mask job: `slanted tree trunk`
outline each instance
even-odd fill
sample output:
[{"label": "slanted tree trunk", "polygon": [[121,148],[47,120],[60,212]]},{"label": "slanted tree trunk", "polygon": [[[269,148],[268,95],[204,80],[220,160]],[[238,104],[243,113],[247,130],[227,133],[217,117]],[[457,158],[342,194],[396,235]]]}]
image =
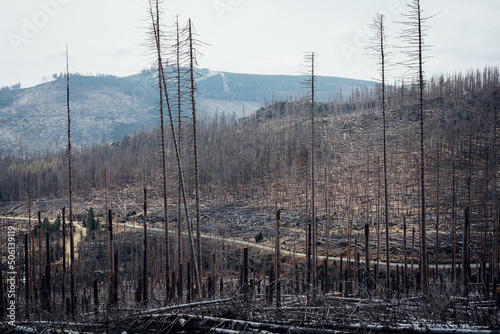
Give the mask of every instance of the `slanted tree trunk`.
[{"label": "slanted tree trunk", "polygon": [[[177,87],[177,96],[178,118],[178,141],[179,159],[182,155],[182,118],[181,107],[182,103],[181,96],[181,66],[180,55],[181,45],[179,25],[178,16],[176,18],[176,53]],[[183,292],[183,253],[182,230],[182,212],[181,208],[182,204],[181,173],[179,169],[178,174],[178,292],[179,298],[182,298]]]},{"label": "slanted tree trunk", "polygon": [[[163,90],[168,112],[172,134],[178,169],[181,177],[181,185],[183,204],[185,212],[186,221],[188,225],[188,235],[191,254],[194,261],[193,267],[198,285],[201,286],[201,277],[199,273],[198,265],[196,260],[196,250],[194,244],[192,233],[192,227],[189,215],[185,190],[184,174],[183,173],[179,147],[175,130],[174,124],[168,91],[167,82],[162,63],[160,67],[160,72]],[[153,10],[151,2],[150,3],[150,12],[152,20],[152,25],[156,51],[161,58],[161,52],[159,40],[161,33],[160,26],[158,20],[158,15],[153,14],[160,11],[156,5],[156,11]],[[200,298],[203,296],[200,293]],[[202,293],[201,289],[198,290]]]},{"label": "slanted tree trunk", "polygon": [[[159,92],[160,119],[162,156],[162,174],[163,200],[165,239],[165,273],[166,299],[169,300],[170,296],[170,249],[169,226],[167,190],[167,175],[165,135],[164,106],[163,95],[162,68],[163,66],[161,52],[161,36],[159,32],[160,20],[159,2],[157,0],[155,4],[156,21],[155,36],[155,41],[157,49],[158,86]],[[147,285],[143,285],[143,289],[147,289]]]}]

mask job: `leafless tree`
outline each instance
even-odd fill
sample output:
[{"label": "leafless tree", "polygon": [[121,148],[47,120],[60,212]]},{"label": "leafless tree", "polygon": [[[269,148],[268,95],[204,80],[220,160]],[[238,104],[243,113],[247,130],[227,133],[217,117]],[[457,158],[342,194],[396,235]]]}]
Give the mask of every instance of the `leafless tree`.
[{"label": "leafless tree", "polygon": [[420,200],[421,212],[420,216],[421,222],[420,226],[421,240],[421,257],[420,266],[422,290],[425,295],[429,293],[428,265],[427,256],[426,221],[425,175],[424,122],[425,118],[424,113],[424,74],[423,67],[425,59],[424,53],[426,49],[424,42],[425,33],[427,29],[426,22],[432,17],[426,17],[422,16],[422,10],[420,4],[420,0],[412,0],[411,4],[407,4],[409,11],[405,16],[408,20],[402,23],[407,27],[403,31],[401,36],[408,43],[405,47],[405,52],[409,59],[403,64],[408,66],[411,72],[417,76],[418,88],[418,98],[420,126]]},{"label": "leafless tree", "polygon": [[383,15],[378,14],[373,23],[372,28],[374,32],[374,39],[371,51],[377,58],[377,63],[380,76],[380,100],[382,110],[383,134],[383,164],[384,186],[384,206],[385,228],[385,244],[386,266],[386,275],[387,279],[386,284],[387,291],[389,294],[390,286],[390,255],[389,232],[389,218],[388,183],[387,168],[386,117],[386,79],[387,45],[385,31],[384,19]]},{"label": "leafless tree", "polygon": [[76,291],[75,268],[74,232],[73,215],[73,208],[72,197],[73,193],[72,188],[72,168],[71,161],[72,163],[71,148],[71,125],[70,108],[70,104],[69,71],[69,61],[68,48],[66,44],[66,87],[67,103],[68,129],[67,133],[68,137],[68,146],[67,150],[68,156],[68,177],[69,199],[69,208],[70,230],[70,264],[71,286],[70,290],[71,300],[71,313],[74,318],[76,314]]}]

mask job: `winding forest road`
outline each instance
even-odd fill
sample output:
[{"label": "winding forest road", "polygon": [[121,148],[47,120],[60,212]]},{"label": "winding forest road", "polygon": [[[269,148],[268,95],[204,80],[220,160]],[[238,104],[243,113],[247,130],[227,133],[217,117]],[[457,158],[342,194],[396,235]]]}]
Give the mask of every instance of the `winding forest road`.
[{"label": "winding forest road", "polygon": [[[246,246],[274,253],[274,246],[268,246],[249,241],[241,240],[234,238],[229,238],[208,234],[202,234],[201,237],[205,239],[220,240],[237,245]],[[295,252],[284,249],[280,249],[281,254],[300,257],[306,257],[304,253]],[[114,225],[127,227],[137,229],[143,229],[143,225],[136,225],[128,223],[114,223]],[[28,221],[28,217],[0,216],[0,219],[13,220],[19,220]],[[451,264],[439,264],[437,269],[451,269]],[[164,232],[163,228],[148,227],[148,231],[160,232]],[[404,266],[404,263],[391,262],[390,267]],[[341,261],[339,257],[333,257],[329,256],[329,260]],[[471,268],[475,268],[478,267],[478,263],[471,263]],[[169,234],[177,234],[177,230],[169,230]],[[379,266],[386,266],[385,262],[379,260]],[[318,259],[325,259],[327,256],[318,255]],[[429,268],[435,268],[435,265],[429,265]],[[418,269],[419,264],[415,264],[414,267]],[[193,230],[193,238],[197,233]],[[188,235],[188,232],[183,232],[183,235]],[[77,224],[81,224],[81,222],[73,221]],[[456,267],[461,267],[458,263]],[[362,259],[359,262],[364,263]]]}]

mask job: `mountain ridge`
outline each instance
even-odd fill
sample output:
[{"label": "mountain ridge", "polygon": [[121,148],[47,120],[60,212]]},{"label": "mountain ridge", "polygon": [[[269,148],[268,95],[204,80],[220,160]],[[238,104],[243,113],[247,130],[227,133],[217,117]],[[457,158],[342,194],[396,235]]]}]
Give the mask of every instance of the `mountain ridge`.
[{"label": "mountain ridge", "polygon": [[[76,147],[80,147],[109,140],[120,140],[126,132],[130,134],[145,128],[152,127],[159,123],[157,91],[154,87],[154,70],[147,70],[123,78],[110,75],[92,75],[70,74],[70,105],[72,116],[72,142]],[[67,138],[66,83],[63,74],[53,74],[53,80],[30,87],[22,88],[18,85],[0,88],[0,150],[5,154],[29,153],[47,149],[57,150],[65,146]],[[268,101],[290,99],[299,99],[305,96],[306,87],[301,82],[306,76],[251,74],[247,74],[199,69],[196,77],[198,93],[197,103],[200,116],[209,117],[215,113],[234,113],[239,117],[256,111]],[[354,88],[369,89],[374,88],[374,82],[343,78],[318,76],[316,97],[319,102],[332,99],[337,95],[348,96]]]}]

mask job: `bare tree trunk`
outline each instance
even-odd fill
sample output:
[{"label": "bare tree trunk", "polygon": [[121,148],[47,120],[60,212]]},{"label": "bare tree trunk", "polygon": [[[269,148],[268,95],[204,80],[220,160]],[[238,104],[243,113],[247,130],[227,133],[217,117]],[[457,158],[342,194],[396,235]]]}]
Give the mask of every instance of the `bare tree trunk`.
[{"label": "bare tree trunk", "polygon": [[463,231],[462,248],[462,268],[461,272],[462,282],[462,291],[463,297],[468,297],[468,286],[470,274],[470,267],[469,250],[470,244],[469,235],[468,231],[470,227],[470,209],[468,206],[465,210],[464,219]]},{"label": "bare tree trunk", "polygon": [[412,277],[414,273],[414,260],[415,242],[415,229],[416,228],[412,227],[412,238],[411,255],[411,273]]},{"label": "bare tree trunk", "polygon": [[[167,300],[171,297],[169,296],[170,286],[170,249],[169,226],[168,206],[167,195],[167,175],[165,135],[164,108],[162,88],[162,71],[161,42],[161,36],[159,33],[160,19],[159,2],[156,0],[156,18],[155,39],[157,50],[158,81],[159,93],[160,103],[159,101],[160,110],[162,157],[162,171],[163,181],[162,185],[163,189],[163,203],[165,222],[164,221],[165,235],[165,279]],[[148,287],[143,285],[143,289]]]},{"label": "bare tree trunk", "polygon": [[276,307],[281,307],[281,296],[280,267],[280,223],[281,209],[276,210],[276,214],[275,247],[275,270],[276,294]]},{"label": "bare tree trunk", "polygon": [[365,255],[365,262],[366,278],[365,282],[367,283],[366,285],[366,289],[370,280],[370,264],[369,245],[369,225],[367,222],[364,227]]},{"label": "bare tree trunk", "polygon": [[[170,124],[173,136],[174,147],[178,168],[181,178],[181,188],[186,220],[188,225],[188,235],[191,252],[193,260],[193,266],[198,285],[201,286],[201,275],[198,275],[199,271],[196,259],[196,251],[194,244],[192,233],[192,227],[188,211],[186,195],[185,193],[184,178],[183,174],[179,148],[175,131],[173,118],[170,103],[165,74],[163,68],[162,63],[159,69],[161,69],[160,73],[163,85],[163,90],[169,116]],[[160,46],[158,42],[158,39],[160,35],[160,27],[156,19],[150,2],[150,12],[152,20],[153,31],[155,40],[155,46],[159,54],[160,52]],[[200,293],[200,298],[203,296]]]},{"label": "bare tree trunk", "polygon": [[[62,212],[62,237],[63,243],[62,250],[63,254],[62,263],[62,304],[61,303],[63,311],[66,307],[66,224],[65,211],[65,207],[63,207]],[[67,312],[69,310],[66,310],[66,314]]]},{"label": "bare tree trunk", "polygon": [[[144,245],[143,252],[143,282],[142,286],[143,290],[143,297],[142,299],[145,305],[147,305],[148,297],[148,279],[147,256],[148,249],[147,236],[147,189],[143,187],[144,197],[144,207],[143,205],[144,213],[144,217],[143,228],[144,232],[143,247]],[[166,285],[167,290],[169,285]],[[168,284],[168,281],[165,283]]]},{"label": "bare tree trunk", "polygon": [[[25,267],[25,299],[26,317],[28,320],[29,316],[30,292],[30,288],[29,267],[29,255],[28,250],[29,242],[28,233],[25,233],[24,237]],[[3,317],[4,314],[4,309],[2,304],[2,312],[0,312],[0,313]],[[3,302],[3,293],[0,295],[2,296],[2,300],[0,302]],[[1,272],[1,267],[0,270]],[[3,285],[3,280],[2,283]]]},{"label": "bare tree trunk", "polygon": [[423,66],[423,48],[422,29],[421,24],[422,22],[420,4],[420,0],[414,0],[417,7],[418,41],[419,87],[419,98],[420,120],[420,180],[421,214],[421,264],[420,264],[422,279],[422,289],[425,295],[429,294],[428,268],[427,255],[426,228],[425,216],[426,216],[425,185],[425,167],[424,134],[424,106],[423,93],[424,87]]},{"label": "bare tree trunk", "polygon": [[69,205],[70,227],[70,264],[71,286],[70,290],[71,300],[71,314],[74,319],[76,315],[76,284],[74,263],[75,261],[74,238],[73,210],[72,205],[72,175],[71,152],[70,117],[69,78],[69,63],[68,58],[69,58],[67,45],[66,48],[66,65],[67,93],[67,104],[68,126],[68,169],[69,191]]},{"label": "bare tree trunk", "polygon": [[494,230],[493,235],[494,240],[493,255],[492,254],[494,264],[493,269],[493,273],[497,278],[500,277],[500,228],[498,194],[497,196],[498,182],[498,165],[497,142],[498,102],[498,88],[493,94],[495,103],[493,107],[494,109],[494,118],[493,122],[494,126],[493,133],[493,142],[492,147],[493,157],[493,171],[494,169],[493,178],[493,226]]},{"label": "bare tree trunk", "polygon": [[311,231],[312,233],[311,223],[309,219],[309,209],[308,205],[309,201],[308,192],[309,187],[308,186],[309,173],[308,162],[308,157],[309,156],[305,155],[305,215],[306,225],[305,223],[306,232],[305,230],[306,236],[306,289],[308,292],[311,284],[311,267],[312,269],[311,260],[311,256],[312,250],[311,248],[312,240]]},{"label": "bare tree trunk", "polygon": [[311,203],[312,225],[312,254],[312,265],[313,285],[316,289],[317,285],[317,225],[315,209],[315,70],[315,54],[316,53],[312,52],[309,59],[311,66],[310,75],[311,73],[311,143]]},{"label": "bare tree trunk", "polygon": [[243,264],[242,268],[243,272],[243,278],[242,282],[243,286],[242,289],[245,296],[245,300],[247,300],[249,292],[249,287],[248,276],[249,272],[248,267],[248,247],[244,247],[243,252]]},{"label": "bare tree trunk", "polygon": [[454,150],[455,144],[453,141],[452,158],[452,233],[452,256],[451,260],[453,277],[453,282],[457,282],[458,274],[457,276],[456,260],[457,248],[456,237],[457,233],[456,228],[456,189],[455,182],[456,184],[455,165],[455,155]]},{"label": "bare tree trunk", "polygon": [[93,290],[94,308],[94,313],[97,318],[99,313],[98,292],[98,280],[96,279],[94,279],[93,284]]},{"label": "bare tree trunk", "polygon": [[[326,186],[325,191],[325,212],[326,216],[325,233],[325,249],[324,272],[324,292],[327,293],[329,289],[328,290],[329,282],[328,268],[329,256],[329,242],[330,234],[329,236],[330,228],[330,215],[329,192],[329,185],[327,173],[325,167],[325,182]],[[369,272],[369,267],[368,270]]]},{"label": "bare tree trunk", "polygon": [[[183,254],[182,231],[182,212],[181,208],[182,204],[181,173],[179,169],[178,178],[178,290],[179,298],[182,298],[183,292]],[[176,20],[176,54],[177,76],[177,92],[178,120],[178,144],[179,156],[181,159],[182,151],[182,131],[181,127],[182,123],[181,106],[181,84],[180,61],[180,37],[178,17],[177,15]]]},{"label": "bare tree trunk", "polygon": [[29,288],[32,296],[35,290],[36,286],[35,267],[35,257],[34,242],[34,238],[32,226],[31,221],[31,175],[28,170],[28,225],[29,245],[31,256],[31,263],[29,275],[31,278],[32,284]]},{"label": "bare tree trunk", "polygon": [[39,279],[40,288],[42,288],[41,283],[42,285],[43,274],[42,257],[42,253],[41,236],[42,232],[41,223],[42,225],[41,217],[41,213],[39,210],[37,214],[38,216],[38,251]]},{"label": "bare tree trunk", "polygon": [[[108,229],[109,223],[108,207],[107,184],[107,167],[104,170],[104,177],[105,199],[105,213],[104,211],[106,226],[106,264],[106,286],[110,288],[110,283],[112,268],[111,264],[112,260],[112,253],[110,253],[110,242],[109,227]],[[112,289],[108,288],[108,300],[111,300],[111,290]]]},{"label": "bare tree trunk", "polygon": [[387,294],[390,290],[390,256],[389,233],[389,216],[388,193],[387,166],[386,124],[386,107],[385,84],[385,41],[383,17],[381,14],[379,20],[380,53],[381,71],[381,95],[382,101],[383,123],[383,158],[384,180],[384,202],[385,224],[385,247],[386,258]]},{"label": "bare tree trunk", "polygon": [[[189,18],[189,45],[190,73],[190,82],[191,104],[192,112],[193,134],[194,169],[195,173],[195,190],[196,212],[197,250],[198,259],[197,257],[198,269],[198,281],[201,282],[202,272],[202,259],[201,236],[201,223],[200,206],[199,183],[198,149],[197,129],[196,112],[196,105],[195,94],[196,90],[194,76],[194,68],[195,64],[193,40],[191,20]],[[203,294],[202,287],[200,283],[199,289],[200,293],[200,298]]]},{"label": "bare tree trunk", "polygon": [[[352,195],[352,190],[351,188],[351,194],[349,195],[348,214],[348,232],[347,251],[346,268],[345,291],[345,296],[348,296],[350,292],[351,270],[351,255],[352,233],[352,199],[353,193]],[[351,176],[352,178],[352,174],[351,172]],[[352,183],[352,179],[351,177],[351,181]]]},{"label": "bare tree trunk", "polygon": [[437,156],[437,165],[436,188],[436,223],[435,228],[436,232],[435,241],[435,277],[437,278],[438,274],[439,254],[439,219],[440,199],[440,195],[439,191],[440,191],[439,185],[440,179],[439,180],[440,158],[440,148],[438,143]]},{"label": "bare tree trunk", "polygon": [[49,312],[51,312],[52,311],[51,306],[52,305],[51,298],[51,263],[50,265],[51,260],[50,247],[49,233],[47,230],[46,235],[46,257],[45,278],[45,295],[46,299],[45,301],[46,305],[45,309]]},{"label": "bare tree trunk", "polygon": [[378,285],[378,271],[380,263],[380,168],[379,157],[377,154],[377,207],[376,211],[377,222],[376,231],[377,235],[376,248],[376,264],[374,272],[375,284]]},{"label": "bare tree trunk", "polygon": [[116,305],[118,304],[118,251],[115,251],[114,255],[114,259],[113,264],[114,264],[114,268],[113,273],[114,271],[113,282],[113,304]]},{"label": "bare tree trunk", "polygon": [[110,299],[109,300],[110,304],[114,304],[114,280],[116,273],[114,272],[113,259],[114,254],[113,249],[113,229],[112,214],[112,210],[108,208],[107,216],[108,214],[108,222],[109,244],[109,249],[111,257],[110,266],[111,277],[111,281],[109,287],[109,291],[110,291],[109,295]]},{"label": "bare tree trunk", "polygon": [[[182,168],[176,136],[173,136],[174,146],[178,167],[181,177],[181,184],[183,203],[184,208],[185,212],[184,212],[188,226],[188,237],[192,256],[193,262],[193,269],[197,284],[201,286],[201,276],[197,273],[199,273],[198,262],[194,259],[196,259],[196,251],[192,234],[192,225],[190,219],[189,213],[187,207],[187,202],[184,184],[184,178]],[[162,69],[162,78],[165,96],[166,97],[172,131],[172,133],[175,133],[173,124],[173,119],[168,98],[166,87],[166,80]],[[200,294],[200,299],[202,296]]]}]

